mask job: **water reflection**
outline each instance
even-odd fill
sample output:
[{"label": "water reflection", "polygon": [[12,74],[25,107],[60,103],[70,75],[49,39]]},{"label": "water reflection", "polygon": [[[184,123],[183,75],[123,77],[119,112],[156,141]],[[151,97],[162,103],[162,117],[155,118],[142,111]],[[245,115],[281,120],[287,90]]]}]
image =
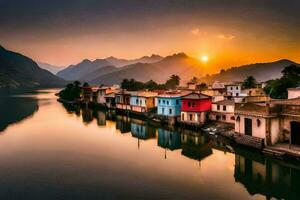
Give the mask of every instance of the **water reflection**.
[{"label": "water reflection", "polygon": [[299,199],[300,195],[299,185],[300,183],[300,176],[299,165],[297,166],[289,165],[283,162],[277,161],[262,157],[260,154],[248,154],[247,152],[239,150],[240,155],[238,154],[235,155],[235,167],[234,176],[236,181],[242,183],[246,188],[250,195],[259,194],[266,196],[266,199],[271,199],[272,197],[280,199]]},{"label": "water reflection", "polygon": [[[95,117],[99,126],[105,126],[108,120],[116,121],[116,128],[122,133],[131,133],[131,136],[138,139],[138,147],[140,147],[140,140],[146,140],[157,137],[157,145],[160,147],[165,149],[165,160],[167,157],[167,149],[171,151],[181,149],[181,155],[199,162],[212,155],[214,148],[227,154],[229,142],[223,138],[211,138],[205,135],[188,130],[171,130],[166,128],[153,126],[146,122],[141,120],[130,118],[126,116],[116,115],[111,112],[107,112],[99,110],[95,111],[88,109],[82,109],[82,117],[85,123],[90,123]],[[234,147],[235,154],[234,177],[235,181],[243,185],[251,196],[258,194],[264,195],[266,199],[276,198],[285,199],[298,199],[300,196],[300,192],[297,187],[300,186],[300,172],[298,167],[292,167],[284,163],[265,158],[263,155],[257,152],[242,148]]]},{"label": "water reflection", "polygon": [[[276,161],[265,157],[260,153],[234,146],[228,141],[220,137],[202,135],[192,131],[153,126],[151,123],[123,116],[117,115],[113,112],[61,105],[52,93],[52,101],[44,100],[50,97],[48,93],[38,93],[23,95],[7,100],[9,107],[1,105],[1,111],[5,111],[5,116],[1,115],[0,123],[8,125],[18,121],[14,119],[7,123],[11,117],[10,112],[19,116],[18,112],[23,112],[22,116],[31,116],[23,118],[22,123],[18,123],[4,130],[0,140],[0,199],[130,199],[231,199],[235,200],[262,199],[299,199],[300,174],[299,163]],[[20,101],[12,103],[14,98]],[[28,104],[24,108],[20,105]]]},{"label": "water reflection", "polygon": [[0,132],[5,130],[10,124],[13,124],[19,122],[28,117],[34,114],[38,109],[38,100],[34,98],[21,98],[12,96],[10,97],[0,97]]}]

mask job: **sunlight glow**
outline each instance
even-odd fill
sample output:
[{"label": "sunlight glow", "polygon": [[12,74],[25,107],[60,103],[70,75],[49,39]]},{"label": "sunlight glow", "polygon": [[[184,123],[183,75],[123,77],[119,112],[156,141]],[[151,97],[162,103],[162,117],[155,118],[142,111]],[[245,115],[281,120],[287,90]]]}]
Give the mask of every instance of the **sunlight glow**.
[{"label": "sunlight glow", "polygon": [[209,57],[206,55],[202,55],[200,58],[202,62],[206,63],[207,61],[208,63]]}]

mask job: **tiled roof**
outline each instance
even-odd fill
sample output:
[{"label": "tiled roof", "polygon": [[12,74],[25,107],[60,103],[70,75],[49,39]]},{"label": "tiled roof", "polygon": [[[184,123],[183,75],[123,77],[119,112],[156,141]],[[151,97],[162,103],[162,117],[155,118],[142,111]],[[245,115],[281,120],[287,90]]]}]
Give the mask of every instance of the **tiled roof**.
[{"label": "tiled roof", "polygon": [[232,100],[222,100],[220,101],[214,102],[214,104],[223,105],[233,105],[236,103]]},{"label": "tiled roof", "polygon": [[300,105],[300,97],[296,97],[298,98],[289,99],[285,99],[275,100],[276,99],[271,100],[272,105],[273,104],[282,105]]},{"label": "tiled roof", "polygon": [[262,116],[269,117],[277,114],[275,113],[270,113],[270,110],[268,106],[260,105],[253,103],[247,102],[249,103],[241,104],[236,104],[235,109],[235,114],[249,115]]},{"label": "tiled roof", "polygon": [[207,95],[201,93],[197,93],[193,92],[184,96],[182,96],[182,99],[196,99],[194,100],[201,99],[210,99],[211,97]]}]

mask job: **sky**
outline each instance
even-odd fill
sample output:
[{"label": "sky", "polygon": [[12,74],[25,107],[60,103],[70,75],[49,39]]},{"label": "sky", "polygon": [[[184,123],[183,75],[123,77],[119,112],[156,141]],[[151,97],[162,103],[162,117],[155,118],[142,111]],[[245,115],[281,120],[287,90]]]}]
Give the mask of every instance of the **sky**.
[{"label": "sky", "polygon": [[213,68],[218,69],[250,63],[275,61],[283,58],[300,62],[300,0],[294,0],[146,0],[25,0],[0,0],[0,45],[28,56],[35,60],[57,65],[68,65],[77,63],[86,58],[91,60],[111,56],[122,58],[137,58],[145,55],[158,54],[164,56],[180,52],[184,52],[200,59],[206,56],[206,62]]}]

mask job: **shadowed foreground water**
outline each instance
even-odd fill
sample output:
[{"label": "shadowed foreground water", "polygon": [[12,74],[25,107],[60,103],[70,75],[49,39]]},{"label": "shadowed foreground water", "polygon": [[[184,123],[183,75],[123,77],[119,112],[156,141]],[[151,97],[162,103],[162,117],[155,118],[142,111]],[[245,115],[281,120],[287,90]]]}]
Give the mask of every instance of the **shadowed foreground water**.
[{"label": "shadowed foreground water", "polygon": [[271,197],[289,199],[300,199],[300,173],[298,164],[272,160],[256,152],[241,148],[234,147],[235,154],[227,152],[226,146],[229,143],[221,138],[211,138],[189,131],[176,131],[154,126],[140,120],[119,116],[101,111],[64,106],[56,101],[54,94],[55,90],[41,90],[37,92],[14,95],[0,96],[0,199],[132,199],[271,199]]}]

